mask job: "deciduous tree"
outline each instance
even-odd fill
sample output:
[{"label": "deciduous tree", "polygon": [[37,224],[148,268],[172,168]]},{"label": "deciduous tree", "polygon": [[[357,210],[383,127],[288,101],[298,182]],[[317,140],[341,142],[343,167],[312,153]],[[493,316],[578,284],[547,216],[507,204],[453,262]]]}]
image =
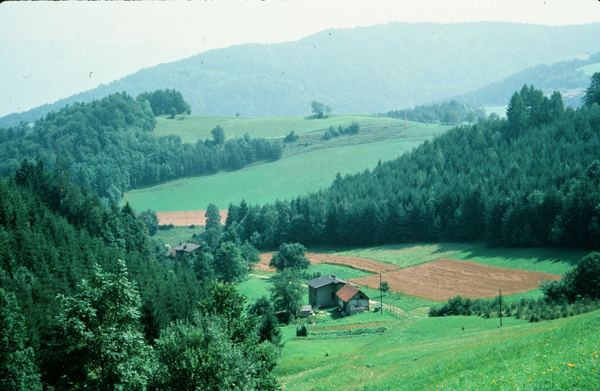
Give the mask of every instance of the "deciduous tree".
[{"label": "deciduous tree", "polygon": [[298,243],[284,243],[279,248],[277,253],[272,258],[268,266],[275,268],[278,272],[286,269],[299,270],[307,269],[310,265],[309,260],[304,255],[306,251],[305,247]]}]

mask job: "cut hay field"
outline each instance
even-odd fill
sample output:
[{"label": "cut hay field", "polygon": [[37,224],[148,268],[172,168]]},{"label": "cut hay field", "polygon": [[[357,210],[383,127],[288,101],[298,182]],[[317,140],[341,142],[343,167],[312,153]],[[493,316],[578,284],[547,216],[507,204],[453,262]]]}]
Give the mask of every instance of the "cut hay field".
[{"label": "cut hay field", "polygon": [[[172,224],[175,226],[206,225],[206,210],[189,210],[191,211],[168,212],[156,212],[160,225],[165,225]],[[226,221],[228,210],[220,210],[221,221],[222,225]]]},{"label": "cut hay field", "polygon": [[198,140],[212,139],[211,130],[218,126],[223,128],[227,137],[242,137],[247,133],[253,138],[264,138],[268,139],[283,138],[292,131],[299,135],[313,133],[322,133],[331,126],[347,128],[353,121],[359,123],[362,128],[394,128],[403,127],[404,121],[387,117],[367,115],[334,115],[321,119],[316,119],[310,116],[267,117],[257,118],[227,117],[184,115],[177,115],[174,120],[164,116],[158,117],[154,133],[158,136],[173,134],[179,135],[182,141],[188,143],[194,143]]},{"label": "cut hay field", "polygon": [[[498,296],[500,288],[504,296],[521,293],[539,288],[539,282],[549,280],[560,280],[562,276],[546,273],[493,267],[471,262],[445,258],[400,270],[383,273],[381,277],[383,281],[388,281],[391,290],[435,301],[443,301],[456,296],[475,298],[492,298]],[[375,275],[352,279],[351,281],[362,286],[367,285],[378,290],[380,277]]]},{"label": "cut hay field", "polygon": [[[312,265],[328,264],[332,264],[344,266],[372,273],[379,273],[399,269],[396,266],[370,259],[350,256],[344,256],[320,253],[306,252],[305,255]],[[271,271],[276,271],[269,267],[269,263],[274,253],[271,252],[260,254],[261,261],[255,268],[256,270]]]},{"label": "cut hay field", "polygon": [[589,251],[551,248],[488,248],[482,244],[442,243],[425,243],[421,244],[412,244],[392,245],[341,251],[334,254],[366,258],[398,266],[404,268],[421,264],[442,258],[449,258],[474,262],[489,266],[534,271],[555,274],[563,274],[578,263],[581,258],[589,253]]}]

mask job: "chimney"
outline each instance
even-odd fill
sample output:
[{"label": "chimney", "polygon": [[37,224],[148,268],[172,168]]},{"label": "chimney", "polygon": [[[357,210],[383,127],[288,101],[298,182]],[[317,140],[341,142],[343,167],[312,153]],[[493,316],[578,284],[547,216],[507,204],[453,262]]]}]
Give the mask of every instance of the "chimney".
[{"label": "chimney", "polygon": [[334,275],[329,276],[333,279],[337,278],[336,277],[335,273]]}]

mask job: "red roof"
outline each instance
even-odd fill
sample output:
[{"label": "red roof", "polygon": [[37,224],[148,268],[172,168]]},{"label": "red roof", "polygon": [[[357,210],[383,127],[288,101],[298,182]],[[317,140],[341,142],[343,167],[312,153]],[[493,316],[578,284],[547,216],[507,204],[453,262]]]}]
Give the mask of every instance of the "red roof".
[{"label": "red roof", "polygon": [[346,283],[336,294],[342,301],[347,302],[359,292],[359,289],[353,285],[349,283]]}]

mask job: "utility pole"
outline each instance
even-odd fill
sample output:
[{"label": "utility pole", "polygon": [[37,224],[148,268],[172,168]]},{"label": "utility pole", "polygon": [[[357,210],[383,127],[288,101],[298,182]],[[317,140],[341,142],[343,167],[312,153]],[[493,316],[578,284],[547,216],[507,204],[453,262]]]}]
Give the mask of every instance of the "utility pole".
[{"label": "utility pole", "polygon": [[502,301],[501,288],[499,291],[499,302],[500,308],[499,313],[500,323],[500,327],[502,327]]},{"label": "utility pole", "polygon": [[381,288],[381,272],[380,275],[380,283],[379,287],[380,291],[380,296],[381,310],[381,314],[383,314],[383,305],[382,294],[383,292]]}]

